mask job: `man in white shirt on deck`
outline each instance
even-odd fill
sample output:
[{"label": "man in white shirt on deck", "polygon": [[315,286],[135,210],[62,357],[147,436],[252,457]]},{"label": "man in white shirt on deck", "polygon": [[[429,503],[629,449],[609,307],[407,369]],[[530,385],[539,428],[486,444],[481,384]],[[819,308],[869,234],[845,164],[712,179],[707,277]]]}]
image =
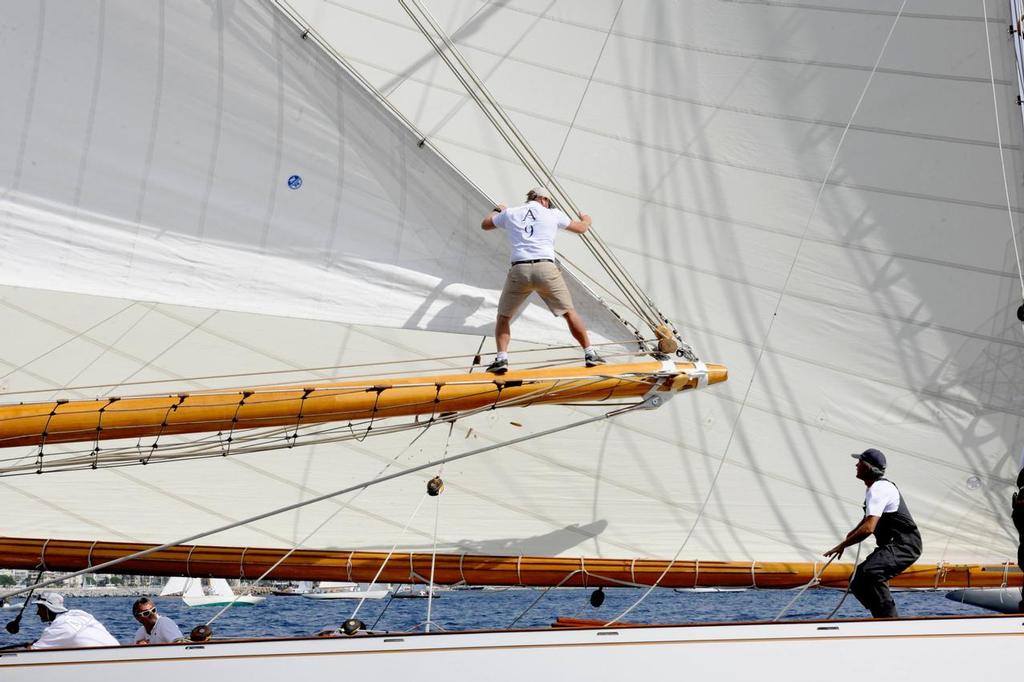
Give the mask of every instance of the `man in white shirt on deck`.
[{"label": "man in white shirt on deck", "polygon": [[49,624],[44,630],[39,639],[29,647],[33,649],[56,648],[71,648],[105,646],[118,646],[118,642],[106,629],[103,625],[87,612],[80,610],[68,610],[64,605],[63,595],[51,592],[45,594],[33,602],[37,607],[37,614],[43,622]]},{"label": "man in white shirt on deck", "polygon": [[892,482],[884,478],[886,463],[885,454],[871,447],[862,453],[850,455],[857,460],[856,475],[867,487],[864,506],[864,517],[858,525],[848,533],[843,541],[826,552],[823,556],[841,558],[845,548],[859,543],[874,533],[878,547],[856,569],[850,584],[850,591],[875,618],[897,618],[896,604],[888,587],[888,581],[910,567],[922,554],[922,541],[920,533],[899,490]]},{"label": "man in white shirt on deck", "polygon": [[486,371],[496,374],[504,374],[508,368],[508,348],[511,337],[511,319],[516,315],[531,293],[537,292],[554,315],[564,317],[573,336],[584,350],[586,367],[593,367],[605,362],[590,344],[586,326],[574,309],[572,299],[555,259],[554,241],[558,231],[562,229],[579,234],[585,233],[591,226],[591,217],[581,213],[579,220],[572,220],[563,211],[553,208],[549,191],[539,186],[527,193],[527,204],[511,208],[500,205],[481,221],[481,229],[486,230],[501,228],[505,231],[511,250],[511,265],[499,302],[495,332],[497,355]]},{"label": "man in white shirt on deck", "polygon": [[141,645],[167,643],[174,642],[183,638],[181,631],[174,621],[157,613],[157,608],[153,601],[145,597],[137,599],[133,606],[133,615],[140,624],[134,636],[134,644]]}]

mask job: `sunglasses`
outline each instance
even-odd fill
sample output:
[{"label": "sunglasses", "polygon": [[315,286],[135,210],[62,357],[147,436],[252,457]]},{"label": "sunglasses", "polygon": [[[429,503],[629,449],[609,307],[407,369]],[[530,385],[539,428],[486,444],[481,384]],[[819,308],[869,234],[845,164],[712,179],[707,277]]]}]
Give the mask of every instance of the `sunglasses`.
[{"label": "sunglasses", "polygon": [[147,617],[156,612],[156,608],[154,607],[149,609],[139,611],[135,613],[135,617],[139,618],[143,618]]}]

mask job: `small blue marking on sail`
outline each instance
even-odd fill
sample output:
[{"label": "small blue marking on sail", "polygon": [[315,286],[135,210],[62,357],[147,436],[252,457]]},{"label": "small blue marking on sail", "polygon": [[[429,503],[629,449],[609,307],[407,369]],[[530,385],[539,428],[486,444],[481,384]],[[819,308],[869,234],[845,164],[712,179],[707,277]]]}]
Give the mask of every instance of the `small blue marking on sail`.
[{"label": "small blue marking on sail", "polygon": [[288,178],[287,184],[289,188],[293,190],[299,189],[302,185],[302,180],[301,176],[297,175],[293,175]]}]

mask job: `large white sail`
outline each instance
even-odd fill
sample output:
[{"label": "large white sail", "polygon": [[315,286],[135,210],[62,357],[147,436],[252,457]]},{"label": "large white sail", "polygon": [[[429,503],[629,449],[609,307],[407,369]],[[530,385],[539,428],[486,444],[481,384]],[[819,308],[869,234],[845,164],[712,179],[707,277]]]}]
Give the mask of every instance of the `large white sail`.
[{"label": "large white sail", "polygon": [[[86,4],[70,8],[26,7],[5,17],[4,58],[25,66],[5,76],[2,124],[11,132],[0,149],[3,216],[1,284],[271,315],[478,334],[490,333],[507,253],[479,229],[479,221],[493,206],[483,194],[429,148],[421,147],[415,131],[385,111],[374,95],[309,42],[296,38],[297,28],[269,4],[162,9],[155,3]],[[601,340],[628,341],[632,335],[585,291],[573,291]],[[563,322],[532,305],[518,330],[523,337],[544,342],[564,342]]]},{"label": "large white sail", "polygon": [[[951,2],[901,3],[851,0],[844,3],[531,3],[438,3],[431,7],[500,101],[644,287],[706,358],[730,363],[733,379],[723,389],[605,425],[517,446],[445,469],[436,548],[448,552],[669,558],[736,560],[814,560],[857,520],[862,492],[847,453],[879,446],[925,535],[925,561],[1011,561],[1015,543],[1005,506],[1021,449],[1021,332],[1013,313],[1021,301],[999,161],[1003,141],[1012,216],[1020,217],[1021,133],[1005,5]],[[3,15],[3,87],[2,194],[0,324],[4,329],[2,388],[21,401],[26,390],[177,378],[192,386],[216,383],[194,377],[475,353],[479,339],[412,330],[384,331],[369,324],[426,328],[448,315],[487,334],[488,314],[431,266],[433,292],[414,312],[391,302],[421,297],[425,280],[391,264],[405,278],[392,292],[355,302],[339,299],[340,273],[399,243],[412,260],[432,260],[463,245],[479,266],[473,284],[501,268],[504,245],[476,240],[483,196],[453,191],[458,203],[431,201],[439,177],[448,189],[464,182],[428,158],[408,136],[386,155],[361,154],[359,135],[338,155],[337,120],[398,136],[385,111],[337,104],[343,76],[269,4],[239,3],[214,10],[133,3],[11,9]],[[20,510],[0,523],[3,535],[164,541],[373,477],[395,456],[399,467],[572,420],[590,408],[548,408],[487,415],[457,425],[451,440],[437,428],[410,446],[409,436],[168,465],[0,479],[0,489]],[[374,1],[297,2],[297,11],[490,196],[510,201],[532,185],[399,8]],[[219,544],[291,546],[339,511],[307,544],[325,548],[431,550],[434,515],[422,510],[402,532],[422,497],[423,478],[415,478],[210,538]],[[382,241],[351,254],[341,232],[291,232],[293,225],[344,225],[338,206],[351,207]],[[102,289],[85,256],[111,258],[121,289]],[[538,341],[567,338],[557,324],[534,336],[525,322],[514,329]],[[342,171],[359,181],[339,204],[334,192]],[[416,236],[444,234],[453,221],[466,229],[437,243]],[[985,37],[991,39],[997,103],[994,108]],[[257,128],[243,112],[262,112],[270,127]],[[291,174],[304,178],[300,190],[286,188]],[[172,106],[174,92],[194,98]]]}]

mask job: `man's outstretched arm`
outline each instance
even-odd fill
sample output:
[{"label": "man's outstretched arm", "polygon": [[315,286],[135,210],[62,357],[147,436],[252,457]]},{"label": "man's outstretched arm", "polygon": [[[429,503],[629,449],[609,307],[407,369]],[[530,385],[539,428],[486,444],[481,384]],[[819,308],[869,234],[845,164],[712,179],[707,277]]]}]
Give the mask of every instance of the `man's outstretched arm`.
[{"label": "man's outstretched arm", "polygon": [[589,215],[581,213],[579,219],[571,221],[565,230],[580,234],[587,232],[590,228],[592,223],[592,219]]},{"label": "man's outstretched arm", "polygon": [[497,227],[493,221],[494,216],[508,208],[503,204],[498,204],[493,211],[484,218],[481,223],[481,229],[486,230],[491,230]]},{"label": "man's outstretched arm", "polygon": [[866,516],[854,529],[849,532],[843,541],[823,554],[823,556],[828,557],[835,556],[836,559],[841,558],[844,550],[848,547],[861,542],[866,539],[874,532],[880,517],[876,516]]}]

